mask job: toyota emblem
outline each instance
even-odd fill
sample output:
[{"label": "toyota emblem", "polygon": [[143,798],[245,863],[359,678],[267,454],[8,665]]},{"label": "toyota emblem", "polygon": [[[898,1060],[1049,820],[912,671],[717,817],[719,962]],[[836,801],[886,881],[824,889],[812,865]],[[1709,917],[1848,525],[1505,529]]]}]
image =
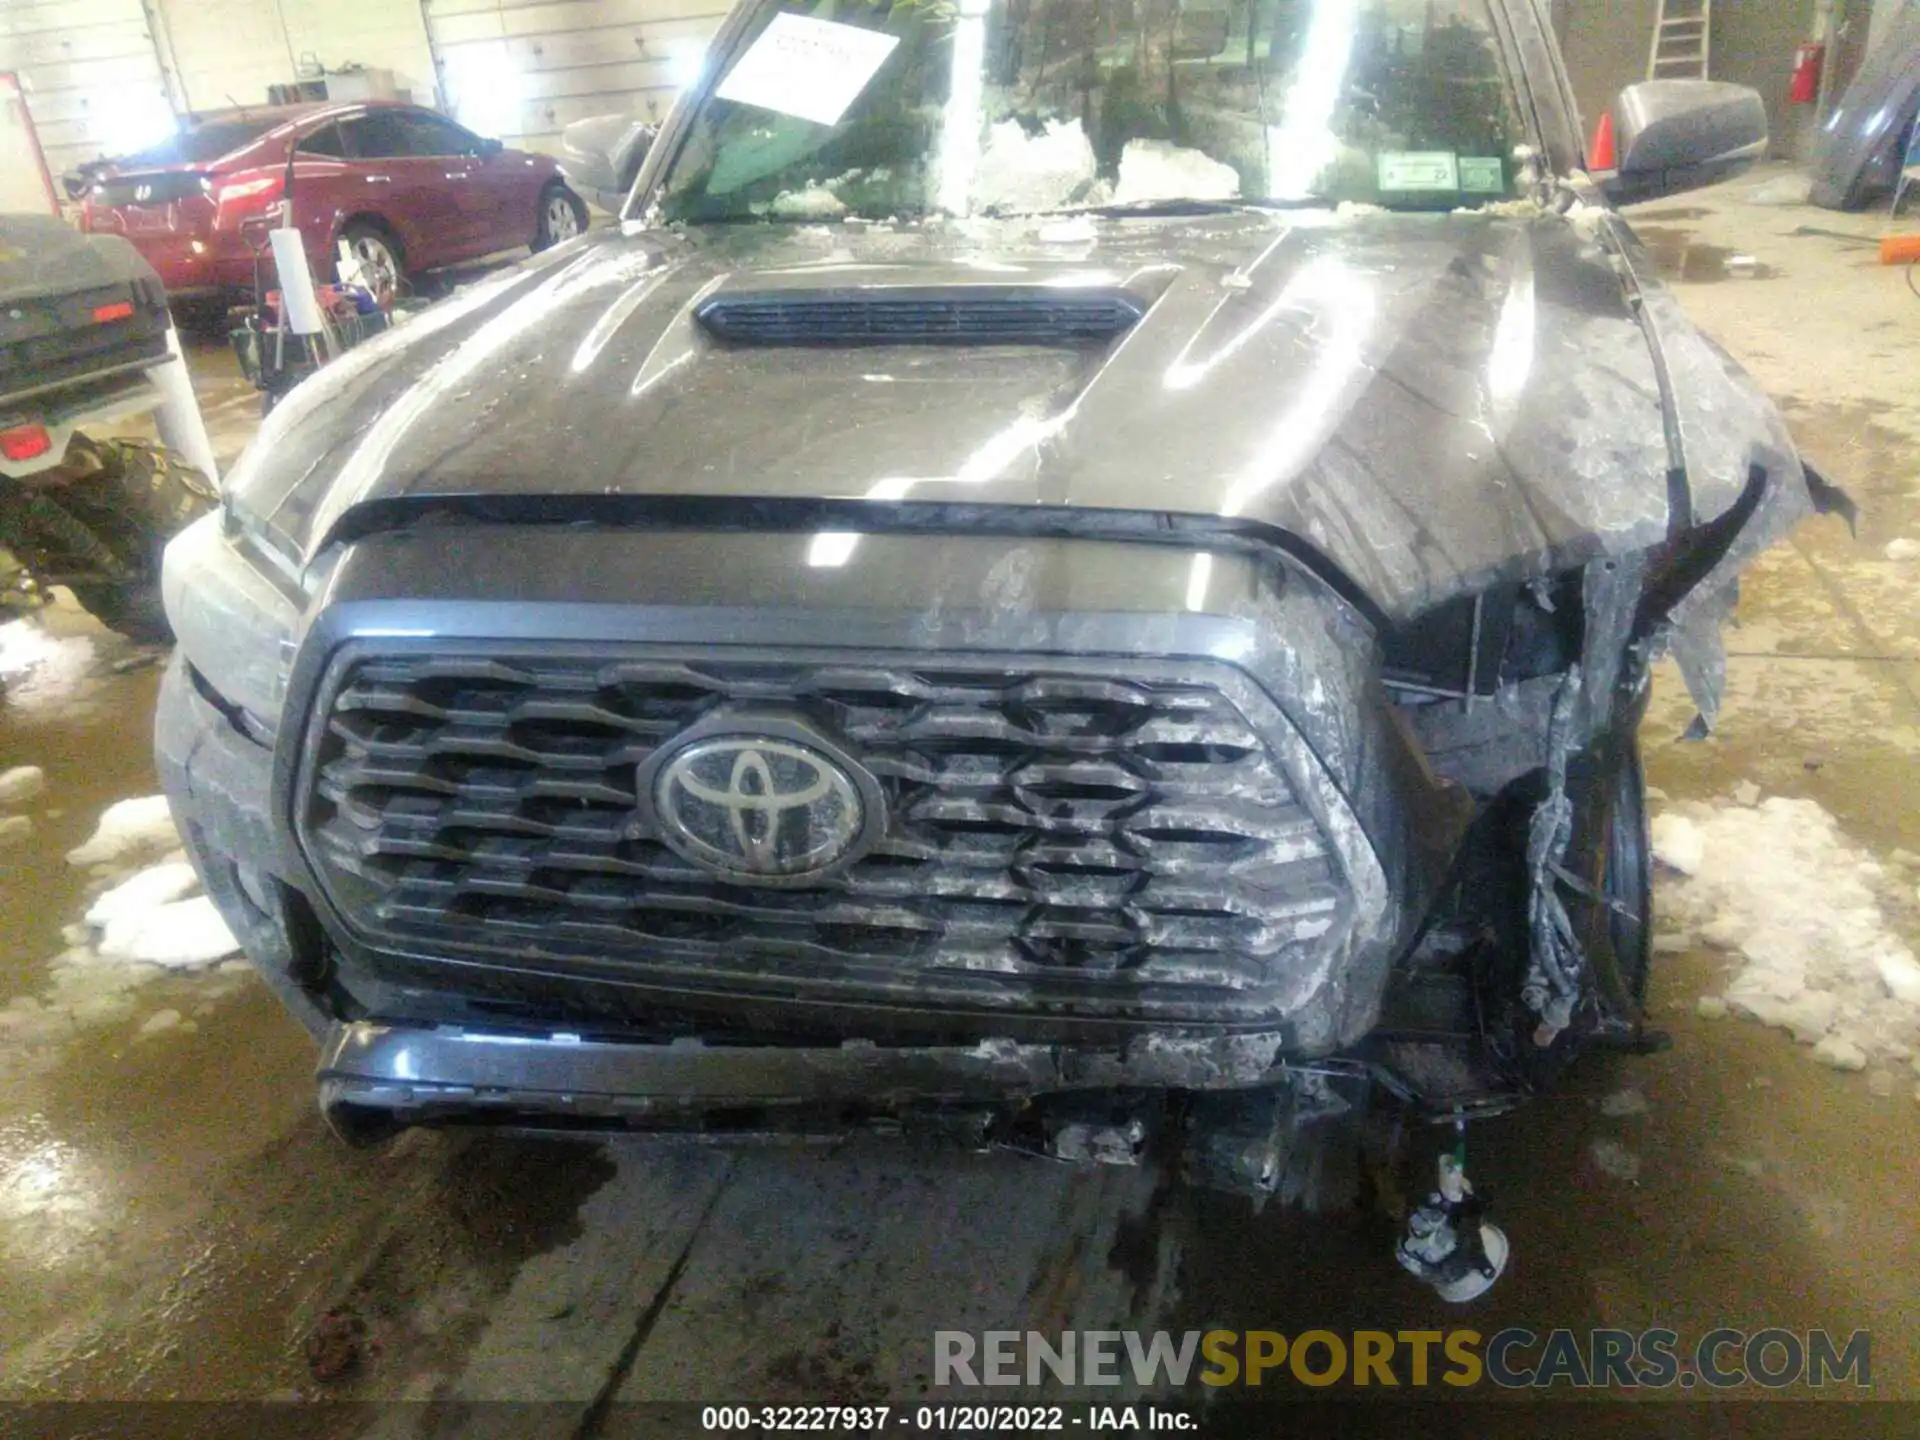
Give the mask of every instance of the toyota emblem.
[{"label": "toyota emblem", "polygon": [[731,734],[696,740],[669,754],[654,774],[651,795],[660,840],[685,858],[724,877],[764,884],[793,883],[820,877],[844,863],[876,826],[880,801],[877,784],[857,766],[799,738],[760,734]]}]

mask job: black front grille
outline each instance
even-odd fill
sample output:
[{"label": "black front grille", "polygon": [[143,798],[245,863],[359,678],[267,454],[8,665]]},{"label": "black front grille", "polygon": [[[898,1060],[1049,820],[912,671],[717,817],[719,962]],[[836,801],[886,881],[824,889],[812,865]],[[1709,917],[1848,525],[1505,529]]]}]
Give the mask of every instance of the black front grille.
[{"label": "black front grille", "polygon": [[[923,1003],[1077,1004],[1099,1010],[1147,993],[1248,995],[1297,975],[1344,911],[1345,893],[1323,835],[1243,708],[1202,663],[1179,675],[1124,661],[1041,664],[939,657],[789,655],[754,663],[712,660],[704,656],[424,653],[354,657],[337,664],[323,691],[324,721],[309,743],[300,838],[347,923],[368,942],[397,950],[558,962],[581,958],[706,987],[759,989],[785,982],[897,999],[904,985]],[[887,833],[852,867],[807,889],[770,889],[715,879],[652,838],[636,792],[638,772],[656,748],[718,708],[802,716],[868,767],[887,794]]]},{"label": "black front grille", "polygon": [[947,288],[726,293],[709,298],[696,309],[696,319],[714,335],[734,343],[768,346],[971,343],[975,344],[1074,345],[1104,343],[1133,326],[1145,311],[1142,301],[1122,289],[1072,290],[1052,287],[968,286]]}]

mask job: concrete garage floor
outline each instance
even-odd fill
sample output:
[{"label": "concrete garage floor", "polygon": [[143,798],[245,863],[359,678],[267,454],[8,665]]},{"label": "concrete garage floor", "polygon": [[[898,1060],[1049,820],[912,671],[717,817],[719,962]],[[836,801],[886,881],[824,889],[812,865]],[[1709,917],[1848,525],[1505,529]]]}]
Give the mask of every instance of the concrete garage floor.
[{"label": "concrete garage floor", "polygon": [[[1511,1274],[1470,1310],[1447,1308],[1394,1268],[1380,1223],[1249,1216],[1237,1201],[1158,1188],[1152,1175],[856,1144],[834,1150],[722,1154],[639,1142],[582,1144],[415,1133],[379,1154],[342,1150],[312,1115],[307,1041],[242,971],[168,977],[77,1016],[65,1039],[0,1050],[0,1396],[12,1398],[490,1398],[551,1401],[541,1432],[617,1431],[619,1412],[587,1414],[597,1398],[858,1402],[922,1394],[935,1329],[1365,1329],[1669,1327],[1690,1338],[1718,1326],[1872,1332],[1874,1398],[1920,1398],[1911,1304],[1920,1282],[1920,1111],[1913,1073],[1881,1079],[1824,1068],[1782,1031],[1696,1014],[1696,998],[1721,987],[1724,957],[1676,940],[1654,976],[1652,1007],[1676,1043],[1658,1056],[1594,1058],[1558,1097],[1472,1132],[1471,1169],[1516,1245]],[[1857,541],[1838,520],[1814,521],[1764,560],[1747,582],[1722,728],[1708,743],[1678,742],[1692,713],[1672,671],[1663,671],[1645,735],[1650,779],[1671,807],[1730,796],[1738,785],[1819,801],[1874,856],[1920,850],[1920,565],[1885,558],[1890,540],[1920,536],[1920,301],[1867,250],[1791,231],[1801,224],[1875,235],[1879,220],[1755,203],[1753,178],[1634,217],[1694,314],[1778,396],[1808,457],[1856,496],[1866,513]],[[47,768],[33,844],[0,852],[0,1009],[29,1010],[85,901],[84,877],[61,861],[111,800],[154,791],[146,738],[156,672],[113,669],[128,647],[57,610],[47,623],[72,639],[39,669],[15,675],[0,717],[0,759]],[[252,400],[211,346],[193,357],[223,451],[245,437]],[[1920,939],[1912,872],[1885,914],[1910,943]],[[1873,1434],[1920,1427],[1904,1408],[1874,1418]],[[143,1038],[142,1021],[166,1007],[185,1022]]]}]

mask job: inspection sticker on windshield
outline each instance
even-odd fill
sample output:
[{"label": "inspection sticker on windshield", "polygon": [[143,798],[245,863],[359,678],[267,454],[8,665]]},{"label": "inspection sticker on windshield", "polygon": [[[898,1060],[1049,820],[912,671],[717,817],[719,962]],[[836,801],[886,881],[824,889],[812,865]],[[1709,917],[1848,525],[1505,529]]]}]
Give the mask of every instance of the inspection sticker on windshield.
[{"label": "inspection sticker on windshield", "polygon": [[1482,157],[1461,155],[1458,160],[1459,187],[1462,192],[1500,194],[1506,191],[1505,173],[1502,161],[1497,157]]},{"label": "inspection sticker on windshield", "polygon": [[1452,152],[1383,152],[1377,157],[1378,183],[1380,191],[1457,191],[1460,187],[1460,178],[1456,155]]},{"label": "inspection sticker on windshield", "polygon": [[784,13],[778,14],[715,90],[716,97],[795,116],[824,125],[835,125],[899,43],[899,37],[856,27]]}]

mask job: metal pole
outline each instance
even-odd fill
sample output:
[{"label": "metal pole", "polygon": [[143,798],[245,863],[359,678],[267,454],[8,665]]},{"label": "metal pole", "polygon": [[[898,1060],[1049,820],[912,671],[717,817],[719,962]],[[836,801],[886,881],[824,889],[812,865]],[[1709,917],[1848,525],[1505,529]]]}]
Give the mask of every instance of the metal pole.
[{"label": "metal pole", "polygon": [[219,485],[219,476],[212,446],[193,388],[184,353],[175,328],[169,324],[166,338],[171,359],[147,370],[148,377],[163,392],[164,400],[155,413],[155,426],[162,444],[181,455],[192,467],[202,472],[212,484]]}]

